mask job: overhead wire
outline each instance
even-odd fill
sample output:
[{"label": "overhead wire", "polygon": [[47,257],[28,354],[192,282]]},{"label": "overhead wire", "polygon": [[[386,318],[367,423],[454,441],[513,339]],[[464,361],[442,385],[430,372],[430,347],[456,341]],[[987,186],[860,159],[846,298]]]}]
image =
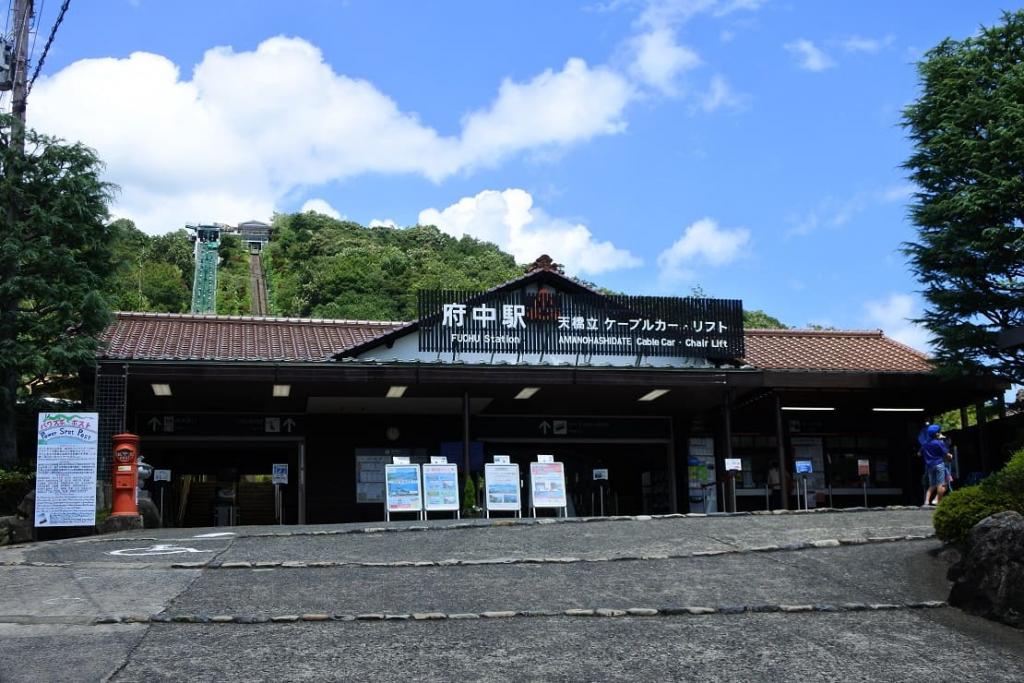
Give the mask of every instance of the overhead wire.
[{"label": "overhead wire", "polygon": [[57,16],[36,66],[32,77],[28,83],[26,89],[26,94],[30,92],[33,85],[40,72],[52,43],[68,9],[70,4],[70,0],[64,0]]},{"label": "overhead wire", "polygon": [[45,0],[40,0],[40,5],[38,11],[33,12],[33,18],[34,20],[29,30],[32,36],[32,38],[27,56],[30,61],[35,52],[35,47],[38,34],[38,30],[45,7]]}]

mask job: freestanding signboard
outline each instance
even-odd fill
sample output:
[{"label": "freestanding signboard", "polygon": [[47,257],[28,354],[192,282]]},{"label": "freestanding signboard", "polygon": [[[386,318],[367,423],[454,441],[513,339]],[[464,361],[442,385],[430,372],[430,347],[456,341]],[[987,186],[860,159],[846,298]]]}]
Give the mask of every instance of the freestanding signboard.
[{"label": "freestanding signboard", "polygon": [[813,471],[812,460],[795,460],[795,470],[797,474],[811,474]]},{"label": "freestanding signboard", "polygon": [[38,424],[35,513],[34,526],[39,527],[68,526],[95,526],[97,470],[98,413],[40,413]]},{"label": "freestanding signboard", "polygon": [[517,516],[521,516],[520,483],[519,468],[518,464],[501,464],[487,463],[485,467],[485,507],[488,518],[491,511],[515,511]]},{"label": "freestanding signboard", "polygon": [[425,511],[459,511],[458,469],[456,464],[423,464],[422,468]]},{"label": "freestanding signboard", "polygon": [[531,486],[531,508],[560,508],[564,510],[567,506],[563,463],[557,462],[534,462],[530,464]]},{"label": "freestanding signboard", "polygon": [[281,484],[288,485],[288,464],[286,463],[280,464],[276,463],[272,465],[272,483],[275,485]]},{"label": "freestanding signboard", "polygon": [[420,478],[420,464],[386,464],[385,471],[386,519],[390,521],[390,513],[395,512],[421,512],[423,508]]}]

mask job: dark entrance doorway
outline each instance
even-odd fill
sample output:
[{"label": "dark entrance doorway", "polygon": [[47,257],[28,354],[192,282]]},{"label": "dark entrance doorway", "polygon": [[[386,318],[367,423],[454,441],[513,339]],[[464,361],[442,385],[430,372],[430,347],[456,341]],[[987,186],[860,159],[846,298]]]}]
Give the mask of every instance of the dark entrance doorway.
[{"label": "dark entrance doorway", "polygon": [[[171,482],[149,482],[148,487],[157,506],[163,503],[163,523],[165,527],[191,527],[290,524],[303,523],[300,513],[304,497],[301,472],[303,463],[301,443],[284,441],[262,440],[249,443],[233,440],[225,443],[171,442],[143,443],[145,460],[156,469],[171,470]],[[275,485],[272,480],[274,465],[287,465],[288,483]]]}]

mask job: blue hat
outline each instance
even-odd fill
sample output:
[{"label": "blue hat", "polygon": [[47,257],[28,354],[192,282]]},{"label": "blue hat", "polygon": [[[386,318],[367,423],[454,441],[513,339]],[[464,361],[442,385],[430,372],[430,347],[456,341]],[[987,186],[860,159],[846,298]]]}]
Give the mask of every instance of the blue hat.
[{"label": "blue hat", "polygon": [[932,424],[927,427],[927,432],[929,436],[933,436],[937,434],[941,431],[941,426],[936,424]]}]

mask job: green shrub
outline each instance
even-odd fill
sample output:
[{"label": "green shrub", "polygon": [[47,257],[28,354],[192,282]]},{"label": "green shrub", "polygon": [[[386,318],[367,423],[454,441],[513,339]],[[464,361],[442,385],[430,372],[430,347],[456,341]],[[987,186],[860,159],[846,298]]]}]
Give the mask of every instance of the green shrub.
[{"label": "green shrub", "polygon": [[21,500],[34,488],[35,480],[35,473],[16,470],[8,470],[0,469],[0,515],[9,515],[14,513]]},{"label": "green shrub", "polygon": [[973,526],[990,515],[1007,510],[1013,510],[1024,514],[1024,450],[1015,453],[1003,469],[991,475],[977,485],[959,489],[944,497],[934,513],[933,523],[937,536],[943,541],[957,543],[964,542]]},{"label": "green shrub", "polygon": [[944,542],[963,543],[973,526],[988,516],[1011,508],[1008,498],[982,485],[976,485],[959,489],[945,496],[936,509],[933,518],[933,523],[937,536]]},{"label": "green shrub", "polygon": [[477,514],[476,498],[477,500],[477,489],[472,476],[466,476],[462,504],[463,509],[461,514],[465,517],[475,517]]}]

